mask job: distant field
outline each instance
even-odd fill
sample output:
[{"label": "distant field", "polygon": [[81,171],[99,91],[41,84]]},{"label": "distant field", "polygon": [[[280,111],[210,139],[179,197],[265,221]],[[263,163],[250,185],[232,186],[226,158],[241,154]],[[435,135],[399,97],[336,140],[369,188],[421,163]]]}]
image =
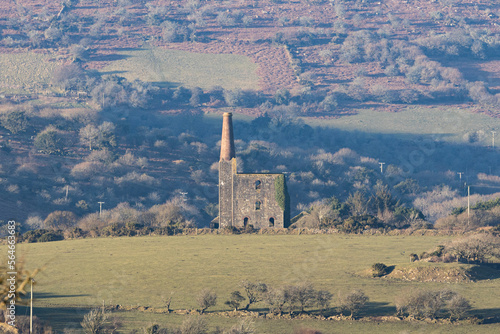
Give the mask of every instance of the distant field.
[{"label": "distant field", "polygon": [[257,65],[251,62],[250,58],[240,55],[218,54],[205,54],[174,50],[168,50],[155,48],[129,51],[121,51],[116,54],[123,58],[113,61],[100,71],[104,73],[115,73],[126,78],[131,81],[137,79],[150,82],[162,83],[173,86],[182,85],[192,87],[196,86],[207,89],[218,85],[228,89],[240,88],[245,89],[258,89],[258,77],[256,73]]},{"label": "distant field", "polygon": [[[206,236],[110,238],[76,240],[37,244],[18,244],[19,254],[23,254],[30,268],[46,266],[45,270],[38,276],[36,289],[36,313],[48,319],[59,329],[80,323],[82,314],[77,307],[91,307],[105,304],[116,305],[163,307],[162,297],[174,292],[172,307],[176,309],[196,308],[195,295],[203,288],[213,288],[219,296],[218,304],[213,310],[226,310],[224,302],[242,279],[260,280],[272,285],[288,284],[306,280],[311,281],[318,288],[327,289],[336,295],[338,291],[361,287],[371,299],[365,315],[385,315],[394,313],[393,299],[407,288],[450,288],[464,295],[472,301],[476,312],[491,316],[498,313],[500,303],[496,294],[500,279],[486,280],[474,283],[455,284],[437,283],[413,283],[361,277],[357,274],[378,261],[390,265],[407,263],[409,253],[426,251],[450,238],[444,237],[403,237],[375,236],[371,237],[338,235],[302,236],[235,235],[231,236]],[[373,333],[399,333],[406,328],[420,332],[421,325],[395,323],[376,325],[357,322],[327,323],[319,321],[308,321],[308,325],[323,329],[325,333],[365,333],[368,327],[374,327]],[[118,312],[127,328],[139,328],[150,323],[151,319],[164,325],[181,322],[183,317],[175,315],[168,316],[137,312]],[[477,329],[482,333],[493,333],[500,329],[499,325],[479,326],[433,326],[423,326],[431,332],[470,333]],[[259,321],[259,333],[287,333],[302,323],[297,321]],[[209,316],[210,324],[225,326],[237,320]],[[263,303],[254,308],[266,307]]]},{"label": "distant field", "polygon": [[55,56],[30,52],[9,54],[0,53],[0,93],[25,93],[32,92],[43,87],[43,85],[50,82],[54,69],[59,66],[59,62],[53,60]]},{"label": "distant field", "polygon": [[434,135],[438,138],[453,141],[464,141],[463,136],[469,132],[484,131],[483,143],[491,145],[491,131],[500,129],[500,118],[495,118],[482,114],[476,114],[464,108],[441,106],[429,108],[417,106],[410,106],[404,107],[399,111],[395,112],[377,111],[373,109],[356,109],[357,114],[328,120],[320,119],[311,119],[307,118],[306,122],[311,125],[329,126],[335,128],[350,131],[354,130],[363,132],[376,133],[395,134]]}]

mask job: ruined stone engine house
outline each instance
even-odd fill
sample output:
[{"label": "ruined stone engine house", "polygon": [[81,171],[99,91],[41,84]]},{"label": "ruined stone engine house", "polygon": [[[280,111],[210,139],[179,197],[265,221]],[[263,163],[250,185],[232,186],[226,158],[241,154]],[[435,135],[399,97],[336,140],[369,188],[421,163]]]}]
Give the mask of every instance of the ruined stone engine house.
[{"label": "ruined stone engine house", "polygon": [[290,220],[289,213],[289,198],[284,175],[280,173],[268,173],[264,174],[250,173],[238,173],[236,160],[232,122],[232,113],[224,113],[219,166],[219,211],[218,228],[231,227],[246,227],[251,224],[254,228],[287,228]]}]

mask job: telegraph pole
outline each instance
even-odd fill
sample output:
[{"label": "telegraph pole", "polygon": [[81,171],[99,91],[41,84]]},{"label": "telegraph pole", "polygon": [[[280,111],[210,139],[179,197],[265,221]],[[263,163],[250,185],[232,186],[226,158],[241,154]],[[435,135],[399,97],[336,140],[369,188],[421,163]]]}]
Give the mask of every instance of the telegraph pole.
[{"label": "telegraph pole", "polygon": [[495,146],[495,137],[496,131],[491,131],[492,135],[492,147],[494,150]]},{"label": "telegraph pole", "polygon": [[468,186],[468,204],[467,208],[468,220],[468,227],[470,224],[470,186]]},{"label": "telegraph pole", "polygon": [[102,211],[102,204],[106,203],[104,202],[98,202],[100,206],[99,215],[99,219],[101,217]]},{"label": "telegraph pole", "polygon": [[383,165],[386,163],[383,162],[378,163],[380,164],[381,175],[382,173],[383,175]]},{"label": "telegraph pole", "polygon": [[464,174],[464,172],[457,172],[458,176],[459,174],[459,181],[460,179],[459,183],[460,181],[460,186],[463,187],[461,180],[462,182],[462,174]]},{"label": "telegraph pole", "polygon": [[33,332],[33,281],[34,281],[32,277],[31,279],[31,292],[30,309],[30,334]]}]

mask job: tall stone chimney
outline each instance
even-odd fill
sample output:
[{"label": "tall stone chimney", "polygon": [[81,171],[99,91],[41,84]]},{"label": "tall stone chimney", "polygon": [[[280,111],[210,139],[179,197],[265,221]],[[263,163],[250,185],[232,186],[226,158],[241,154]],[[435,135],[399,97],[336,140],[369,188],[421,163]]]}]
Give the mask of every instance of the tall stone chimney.
[{"label": "tall stone chimney", "polygon": [[232,121],[232,113],[227,112],[223,114],[223,121],[219,167],[219,227],[222,228],[234,225],[233,224],[233,202],[234,180],[236,172],[236,166],[235,151]]},{"label": "tall stone chimney", "polygon": [[235,152],[234,139],[232,123],[232,113],[227,112],[223,114],[223,122],[221,142],[220,161],[231,161],[232,158],[235,158]]}]

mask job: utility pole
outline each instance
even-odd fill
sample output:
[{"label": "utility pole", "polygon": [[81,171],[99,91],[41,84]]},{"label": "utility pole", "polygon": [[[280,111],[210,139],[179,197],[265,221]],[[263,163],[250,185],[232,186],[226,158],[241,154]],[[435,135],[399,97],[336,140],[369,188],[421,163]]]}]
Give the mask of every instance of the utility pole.
[{"label": "utility pole", "polygon": [[466,174],[463,172],[457,172],[457,173],[459,176],[460,181],[458,182],[460,182],[460,186],[463,187],[461,180],[462,182],[462,174]]},{"label": "utility pole", "polygon": [[68,197],[69,189],[69,185],[66,185],[66,194],[65,198],[67,201]]},{"label": "utility pole", "polygon": [[496,131],[491,131],[492,135],[492,147],[494,150],[495,146],[495,137]]},{"label": "utility pole", "polygon": [[106,203],[104,202],[98,202],[100,206],[99,215],[99,219],[101,217],[102,211],[102,204]]},{"label": "utility pole", "polygon": [[468,186],[468,205],[467,209],[468,219],[468,227],[470,224],[470,186]]},{"label": "utility pole", "polygon": [[33,332],[33,281],[34,281],[32,277],[31,279],[31,292],[30,309],[30,334]]},{"label": "utility pole", "polygon": [[382,173],[383,175],[383,165],[386,163],[383,162],[378,163],[380,164],[381,175]]}]

